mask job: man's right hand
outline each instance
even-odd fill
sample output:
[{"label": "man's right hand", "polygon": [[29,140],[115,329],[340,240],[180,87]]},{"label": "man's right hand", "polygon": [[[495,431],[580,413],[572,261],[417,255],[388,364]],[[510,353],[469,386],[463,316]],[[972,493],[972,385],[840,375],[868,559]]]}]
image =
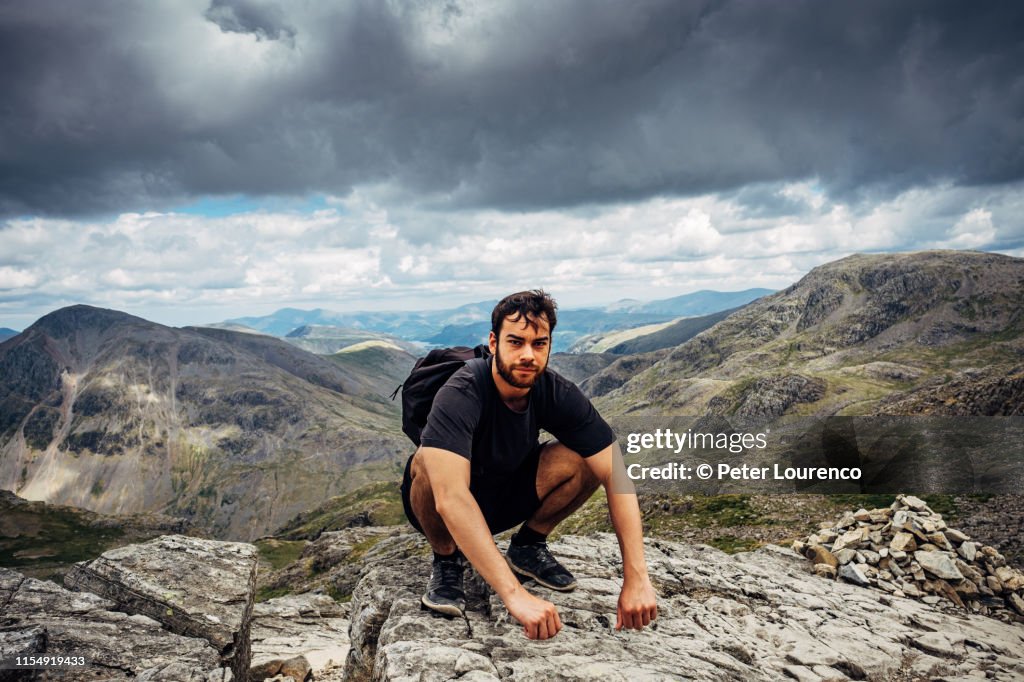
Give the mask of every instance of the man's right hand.
[{"label": "man's right hand", "polygon": [[520,586],[504,600],[505,605],[511,615],[523,625],[525,635],[530,639],[544,640],[553,637],[563,628],[556,608],[554,604],[531,594],[524,588]]}]

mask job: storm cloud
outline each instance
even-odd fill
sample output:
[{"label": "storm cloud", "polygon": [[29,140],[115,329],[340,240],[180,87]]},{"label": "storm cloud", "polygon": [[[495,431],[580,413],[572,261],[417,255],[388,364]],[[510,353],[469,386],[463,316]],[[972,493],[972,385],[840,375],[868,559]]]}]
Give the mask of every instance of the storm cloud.
[{"label": "storm cloud", "polygon": [[[885,201],[918,186],[977,187],[1017,182],[1024,174],[1024,6],[1019,3],[901,2],[820,3],[809,0],[775,3],[730,0],[702,2],[566,0],[558,3],[377,1],[279,3],[244,0],[146,2],[52,0],[7,4],[0,11],[0,215],[81,216],[172,207],[193,197],[240,193],[252,196],[345,195],[361,187],[423,209],[546,210],[733,191],[741,202],[758,202],[756,187],[810,180],[832,199]],[[795,201],[767,191],[771,201]]]}]

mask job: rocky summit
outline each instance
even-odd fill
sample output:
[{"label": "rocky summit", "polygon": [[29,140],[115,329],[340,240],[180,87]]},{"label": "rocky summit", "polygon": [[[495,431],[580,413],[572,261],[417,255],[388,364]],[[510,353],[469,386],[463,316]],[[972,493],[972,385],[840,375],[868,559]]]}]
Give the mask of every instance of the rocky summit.
[{"label": "rocky summit", "polygon": [[977,252],[932,251],[904,254],[855,255],[817,267],[787,289],[757,300],[678,346],[622,357],[580,384],[605,416],[629,413],[733,416],[752,419],[776,418],[782,415],[887,415],[998,416],[1020,415],[1024,409],[1024,376],[1020,362],[1024,339],[1020,303],[1024,298],[1024,259]]},{"label": "rocky summit", "polygon": [[[804,558],[787,548],[768,546],[755,552],[728,555],[712,548],[649,540],[645,548],[652,578],[659,593],[659,619],[644,632],[614,631],[615,607],[620,585],[618,549],[613,535],[565,536],[551,546],[580,580],[579,589],[567,595],[529,586],[558,606],[565,629],[551,641],[531,642],[478,577],[470,576],[466,617],[449,619],[423,610],[418,601],[429,572],[428,550],[420,537],[392,529],[356,528],[321,535],[283,575],[304,575],[308,582],[292,581],[299,590],[318,584],[334,592],[352,590],[349,603],[339,603],[318,589],[256,603],[251,581],[254,549],[243,543],[221,543],[174,535],[110,552],[69,574],[66,589],[0,569],[0,652],[4,657],[37,653],[85,655],[90,666],[64,675],[67,680],[446,680],[845,680],[1024,679],[1024,626],[965,611],[951,612],[920,601],[819,577]],[[79,591],[87,586],[107,595]]]}]

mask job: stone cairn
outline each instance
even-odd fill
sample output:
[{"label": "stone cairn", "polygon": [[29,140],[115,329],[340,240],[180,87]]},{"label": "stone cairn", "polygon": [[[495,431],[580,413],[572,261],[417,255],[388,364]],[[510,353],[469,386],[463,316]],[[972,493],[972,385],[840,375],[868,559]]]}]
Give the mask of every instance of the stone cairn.
[{"label": "stone cairn", "polygon": [[1024,573],[1010,566],[996,549],[971,540],[966,534],[948,527],[940,514],[934,513],[922,499],[908,495],[899,495],[891,507],[845,513],[836,524],[823,523],[820,531],[793,543],[793,549],[813,561],[813,570],[818,576],[834,579],[839,578],[860,586],[878,588],[895,596],[914,598],[933,605],[946,601],[976,613],[1024,623]]}]

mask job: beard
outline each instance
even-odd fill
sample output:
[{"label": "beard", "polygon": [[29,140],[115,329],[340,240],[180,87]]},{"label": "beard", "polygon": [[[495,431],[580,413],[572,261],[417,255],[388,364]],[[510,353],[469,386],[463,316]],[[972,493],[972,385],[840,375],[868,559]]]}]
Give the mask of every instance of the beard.
[{"label": "beard", "polygon": [[[500,347],[496,347],[495,360],[499,374],[507,383],[516,388],[525,389],[531,388],[537,380],[546,367],[533,363],[526,365],[521,364],[513,366],[505,363],[500,352]],[[521,375],[517,376],[513,371],[518,367],[534,370],[534,373],[525,376]]]}]

